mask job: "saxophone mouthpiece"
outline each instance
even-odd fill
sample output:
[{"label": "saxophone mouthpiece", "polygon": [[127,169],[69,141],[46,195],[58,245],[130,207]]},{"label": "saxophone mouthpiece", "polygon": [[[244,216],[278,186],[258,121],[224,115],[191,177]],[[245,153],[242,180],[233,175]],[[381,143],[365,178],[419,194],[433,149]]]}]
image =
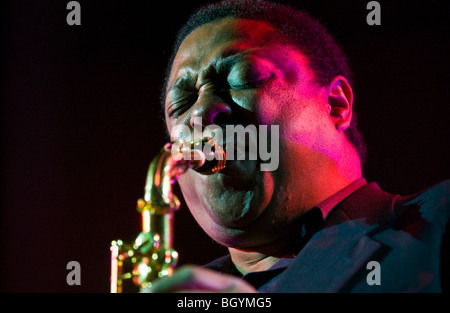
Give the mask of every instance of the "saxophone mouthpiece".
[{"label": "saxophone mouthpiece", "polygon": [[188,162],[190,167],[199,173],[206,175],[214,174],[225,168],[226,162],[226,153],[222,146],[217,144],[215,138],[206,137],[201,139],[197,139],[186,143],[181,140],[172,144],[172,148],[176,149],[177,153],[173,154],[174,159],[179,160],[183,159]]}]

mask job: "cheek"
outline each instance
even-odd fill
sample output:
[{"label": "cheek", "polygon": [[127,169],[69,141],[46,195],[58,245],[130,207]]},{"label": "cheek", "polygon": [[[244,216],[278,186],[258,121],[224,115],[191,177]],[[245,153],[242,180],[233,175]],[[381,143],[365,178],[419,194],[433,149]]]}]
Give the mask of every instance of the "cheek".
[{"label": "cheek", "polygon": [[242,90],[230,90],[230,92],[231,100],[240,107],[246,110],[247,111],[254,112],[257,107],[256,102],[257,96],[257,92],[254,90],[250,89],[244,90],[246,89]]},{"label": "cheek", "polygon": [[[277,92],[261,94],[259,108],[257,112],[258,118],[262,124],[279,126],[279,135],[280,163],[284,163],[283,150],[288,154],[292,153],[292,149],[296,149],[303,147],[308,150],[313,150],[328,155],[330,154],[329,149],[334,145],[333,128],[326,111],[321,109],[322,104],[317,96],[315,97],[306,96],[300,93],[282,91],[278,93]],[[287,145],[295,142],[294,146]]]},{"label": "cheek", "polygon": [[174,124],[171,118],[169,117],[168,116],[166,112],[165,117],[165,122],[167,130],[167,133],[172,137],[173,132],[173,128]]},{"label": "cheek", "polygon": [[198,197],[205,191],[200,190],[201,186],[192,176],[189,172],[186,172],[186,173],[180,176],[178,180],[179,185],[184,198],[188,204],[191,203],[199,203],[202,197]]},{"label": "cheek", "polygon": [[190,141],[192,139],[191,128],[187,125],[191,125],[190,124],[189,122],[190,118],[188,114],[183,114],[183,115],[176,119],[171,119],[166,116],[166,126],[171,139],[171,141],[175,141],[179,139],[182,139],[186,141]]},{"label": "cheek", "polygon": [[292,123],[298,119],[306,107],[305,100],[296,92],[294,88],[286,88],[286,86],[280,83],[281,84],[275,84],[269,89],[258,92],[257,96],[255,97],[256,101],[256,109],[255,111],[261,124],[268,125],[280,125],[280,132],[287,128],[292,126]]},{"label": "cheek", "polygon": [[201,190],[200,191],[201,187],[189,174],[181,175],[178,181],[182,194],[187,206],[190,211],[192,215],[197,221],[201,225],[207,222],[205,220],[208,216],[204,212],[204,200],[202,195],[206,192]]}]

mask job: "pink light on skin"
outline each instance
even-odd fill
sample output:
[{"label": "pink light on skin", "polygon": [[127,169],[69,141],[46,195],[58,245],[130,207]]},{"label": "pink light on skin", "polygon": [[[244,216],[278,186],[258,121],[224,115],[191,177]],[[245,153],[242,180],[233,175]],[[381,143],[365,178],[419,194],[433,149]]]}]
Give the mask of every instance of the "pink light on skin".
[{"label": "pink light on skin", "polygon": [[[294,226],[291,221],[359,177],[355,166],[360,163],[357,154],[345,138],[344,129],[351,116],[345,113],[350,103],[347,90],[339,87],[338,80],[343,87],[345,81],[337,79],[336,85],[321,87],[317,85],[306,60],[299,51],[288,45],[271,40],[273,30],[267,22],[225,18],[204,25],[193,31],[181,44],[171,70],[166,101],[166,121],[169,131],[176,125],[183,124],[189,127],[192,117],[200,117],[208,125],[206,118],[211,121],[218,106],[231,114],[232,122],[241,119],[243,124],[266,125],[279,125],[280,149],[280,160],[278,170],[264,173],[250,162],[243,162],[227,174],[205,177],[192,172],[181,176],[179,182],[186,202],[194,217],[206,233],[218,242],[230,247],[251,250],[261,246],[280,249],[281,238],[292,231]],[[191,82],[198,93],[190,89],[170,88],[173,84],[183,79]],[[192,100],[173,115],[173,110],[180,101],[192,95]],[[217,64],[224,64],[228,62],[230,66],[220,75],[210,75],[217,72]],[[217,87],[228,83],[227,96],[222,99]]]}]

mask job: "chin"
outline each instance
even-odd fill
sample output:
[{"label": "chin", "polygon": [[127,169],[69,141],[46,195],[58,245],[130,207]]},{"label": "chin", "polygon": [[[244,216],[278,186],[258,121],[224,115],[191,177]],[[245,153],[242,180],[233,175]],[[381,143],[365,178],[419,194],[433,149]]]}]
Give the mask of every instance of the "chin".
[{"label": "chin", "polygon": [[229,247],[247,245],[250,237],[249,230],[253,228],[261,230],[257,225],[262,222],[270,216],[267,211],[273,195],[273,178],[269,172],[258,172],[262,175],[242,176],[231,176],[220,173],[208,176],[196,174],[187,175],[180,180],[180,186],[186,203],[195,219],[202,229],[214,240],[220,244]]},{"label": "chin", "polygon": [[205,209],[213,222],[228,228],[239,229],[244,228],[258,218],[261,212],[260,205],[261,201],[258,190],[254,191],[254,190],[239,191],[233,190],[225,190],[215,197],[208,198],[208,205]]},{"label": "chin", "polygon": [[210,237],[216,242],[226,247],[231,248],[246,249],[251,250],[256,247],[263,246],[271,242],[274,238],[274,234],[271,232],[269,227],[265,227],[263,232],[260,227],[253,227],[251,226],[245,229],[239,228],[230,228],[223,225],[219,225],[214,223],[210,223],[206,225],[201,225],[206,234]]}]

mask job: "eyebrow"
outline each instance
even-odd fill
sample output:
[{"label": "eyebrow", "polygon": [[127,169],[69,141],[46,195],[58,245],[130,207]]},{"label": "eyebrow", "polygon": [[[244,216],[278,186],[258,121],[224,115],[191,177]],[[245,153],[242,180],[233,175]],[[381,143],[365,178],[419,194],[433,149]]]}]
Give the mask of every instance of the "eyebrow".
[{"label": "eyebrow", "polygon": [[[245,59],[246,56],[250,56],[252,55],[256,56],[260,55],[259,51],[266,50],[263,48],[258,48],[250,49],[232,48],[228,49],[215,61],[211,63],[208,67],[209,69],[213,68],[218,73],[223,73],[231,70],[231,68],[239,62]],[[168,93],[172,90],[183,90],[196,88],[195,87],[198,79],[193,76],[197,76],[192,68],[188,66],[181,69],[179,76],[171,85],[167,90]]]},{"label": "eyebrow", "polygon": [[182,90],[191,89],[195,87],[196,81],[192,75],[190,69],[185,71],[189,73],[187,75],[183,75],[175,80],[168,90],[168,92],[175,89],[176,90]]},{"label": "eyebrow", "polygon": [[243,49],[239,48],[231,48],[224,52],[221,57],[218,61],[216,66],[218,70],[226,70],[231,68],[235,64],[249,56],[254,56],[258,57],[261,51],[266,50],[266,49],[258,47],[258,48]]},{"label": "eyebrow", "polygon": [[228,71],[237,63],[245,58],[245,54],[239,53],[240,54],[236,54],[228,56],[224,58],[221,58],[216,62],[215,67],[218,73],[222,73],[226,71]]}]

